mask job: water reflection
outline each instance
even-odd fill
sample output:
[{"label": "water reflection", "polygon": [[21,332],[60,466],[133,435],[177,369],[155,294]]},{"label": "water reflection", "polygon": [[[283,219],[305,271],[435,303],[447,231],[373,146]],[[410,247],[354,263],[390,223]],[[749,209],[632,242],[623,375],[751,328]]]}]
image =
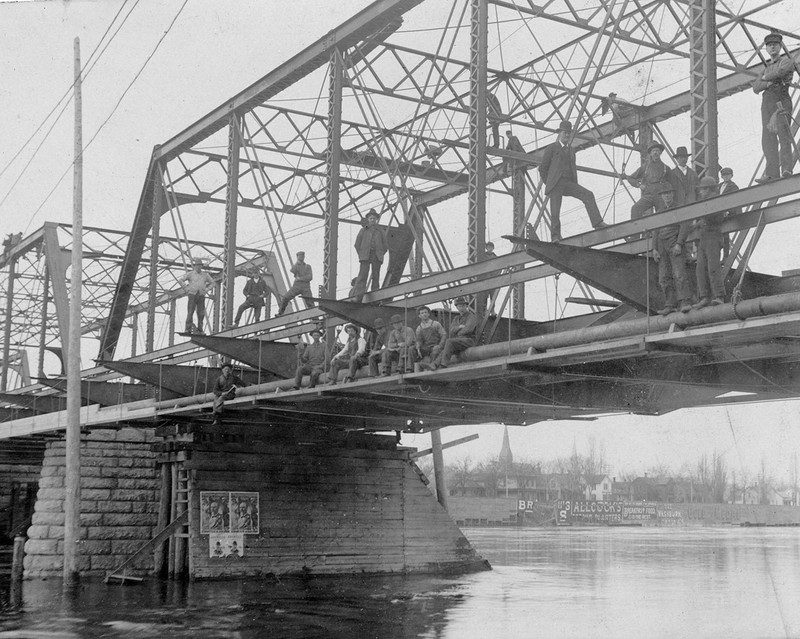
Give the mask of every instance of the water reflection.
[{"label": "water reflection", "polygon": [[392,638],[483,639],[487,637],[800,637],[800,529],[720,529],[588,528],[584,529],[473,529],[465,531],[480,553],[494,565],[494,571],[456,577],[365,577],[286,579],[276,582],[254,580],[184,583],[150,581],[134,586],[107,586],[98,581],[84,582],[72,596],[63,596],[59,580],[24,582],[21,595],[12,596],[7,580],[1,583],[0,638],[135,637],[207,637],[356,638]]}]

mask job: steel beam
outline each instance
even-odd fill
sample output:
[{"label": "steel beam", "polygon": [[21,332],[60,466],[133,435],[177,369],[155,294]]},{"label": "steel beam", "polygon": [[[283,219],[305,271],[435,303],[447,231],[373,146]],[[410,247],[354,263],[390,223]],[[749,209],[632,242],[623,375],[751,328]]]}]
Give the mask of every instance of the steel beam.
[{"label": "steel beam", "polygon": [[715,0],[690,0],[690,59],[691,103],[690,112],[693,160],[698,175],[717,177],[718,169],[717,99],[716,88],[716,57]]},{"label": "steel beam", "polygon": [[58,238],[57,224],[45,223],[44,228],[44,237],[45,259],[53,292],[53,300],[55,307],[60,336],[60,344],[66,361],[67,357],[67,337],[69,333],[69,294],[66,283],[66,272],[70,259],[61,248]]},{"label": "steel beam", "polygon": [[344,76],[342,55],[340,49],[334,49],[330,56],[326,160],[326,206],[324,214],[323,279],[322,289],[324,296],[331,299],[336,299],[338,267],[338,243],[340,168],[342,157],[341,139],[342,119],[342,93]]},{"label": "steel beam", "polygon": [[485,251],[485,210],[487,175],[486,171],[487,99],[487,86],[488,0],[470,0],[470,45],[469,124],[468,201],[467,221],[468,225],[468,261],[473,264],[481,259]]},{"label": "steel beam", "polygon": [[16,277],[16,271],[17,259],[13,258],[8,262],[8,272],[6,290],[6,303],[2,355],[2,371],[0,374],[0,391],[6,391],[8,388],[8,373],[11,366],[10,356],[11,352],[12,324],[14,293],[14,285]]},{"label": "steel beam", "polygon": [[[287,379],[293,377],[296,371],[297,359],[296,344],[255,339],[238,338],[215,336],[206,336],[193,334],[190,338],[192,342],[209,350],[221,354],[224,358],[239,361],[262,371],[272,373],[272,379]],[[264,381],[268,381],[268,376],[264,376]]]},{"label": "steel beam", "polygon": [[235,113],[230,115],[229,124],[227,174],[228,178],[226,192],[224,243],[224,263],[221,284],[221,315],[223,328],[232,327],[233,319],[235,269],[237,237],[239,189],[239,163],[241,134],[240,119]]}]

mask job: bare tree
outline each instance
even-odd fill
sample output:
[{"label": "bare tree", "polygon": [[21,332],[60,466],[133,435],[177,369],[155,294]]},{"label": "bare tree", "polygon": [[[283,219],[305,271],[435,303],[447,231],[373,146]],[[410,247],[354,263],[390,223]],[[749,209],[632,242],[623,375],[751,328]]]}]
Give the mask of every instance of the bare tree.
[{"label": "bare tree", "polygon": [[449,477],[452,482],[452,486],[456,489],[460,489],[462,496],[466,495],[467,490],[470,480],[474,479],[474,470],[472,465],[470,456],[466,456],[453,464],[447,466],[447,472]]},{"label": "bare tree", "polygon": [[727,465],[722,456],[715,451],[714,453],[713,466],[711,476],[711,498],[714,503],[724,503],[728,483],[727,480]]}]

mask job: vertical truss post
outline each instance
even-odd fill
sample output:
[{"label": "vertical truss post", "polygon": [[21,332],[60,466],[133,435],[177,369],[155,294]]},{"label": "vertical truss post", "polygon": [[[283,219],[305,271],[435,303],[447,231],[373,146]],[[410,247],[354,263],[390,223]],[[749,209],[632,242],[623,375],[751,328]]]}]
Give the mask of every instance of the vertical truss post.
[{"label": "vertical truss post", "polygon": [[[515,168],[512,175],[513,213],[513,233],[520,236],[524,236],[525,232],[524,228],[526,216],[525,194],[526,190],[525,171],[519,168]],[[525,284],[521,282],[513,286],[512,291],[512,298],[511,317],[518,319],[524,319],[525,301],[524,297],[525,291]]]},{"label": "vertical truss post", "polygon": [[422,277],[424,257],[424,216],[427,215],[427,208],[418,204],[412,200],[412,204],[408,214],[410,218],[408,221],[412,227],[415,240],[413,255],[410,264],[410,274],[412,279],[416,279]]},{"label": "vertical truss post", "polygon": [[157,302],[159,250],[160,242],[160,217],[165,208],[164,204],[163,173],[159,170],[157,176],[157,182],[153,190],[153,201],[151,239],[149,290],[149,302],[146,320],[145,352],[150,352],[154,351],[155,321]]},{"label": "vertical truss post", "polygon": [[137,354],[138,330],[138,324],[139,314],[135,312],[131,317],[130,321],[131,329],[131,347],[130,356],[134,358]]},{"label": "vertical truss post", "polygon": [[690,109],[692,144],[692,149],[696,170],[699,175],[717,176],[718,165],[717,104],[716,77],[716,32],[714,0],[690,0],[690,85],[691,105]]},{"label": "vertical truss post", "polygon": [[175,338],[175,326],[177,306],[176,299],[171,299],[169,306],[168,331],[168,346],[173,346]]},{"label": "vertical truss post", "polygon": [[240,152],[240,117],[232,113],[229,124],[228,155],[228,174],[226,198],[224,247],[224,260],[222,276],[221,315],[223,325],[226,329],[231,326],[233,321],[235,266],[237,243],[238,203],[239,158]]},{"label": "vertical truss post", "polygon": [[14,284],[16,276],[16,272],[17,256],[12,256],[9,261],[6,296],[5,319],[2,355],[2,371],[0,375],[0,390],[6,391],[8,383],[8,373],[10,366],[10,347],[12,332]]},{"label": "vertical truss post", "polygon": [[341,141],[342,113],[343,63],[341,52],[336,49],[332,52],[329,67],[329,86],[327,131],[326,164],[327,177],[326,186],[326,205],[324,213],[324,245],[323,284],[324,296],[332,299],[336,297],[337,281],[339,193],[340,183]]},{"label": "vertical truss post", "polygon": [[470,22],[470,56],[469,65],[470,79],[469,128],[468,189],[468,259],[471,264],[480,260],[484,253],[485,237],[486,165],[487,86],[488,0],[470,0],[471,17]]},{"label": "vertical truss post", "polygon": [[44,377],[44,357],[46,345],[47,333],[47,316],[50,292],[49,290],[50,278],[49,269],[45,263],[43,278],[42,307],[41,318],[41,322],[39,334],[39,345],[37,365],[37,373],[38,377]]},{"label": "vertical truss post", "polygon": [[66,362],[68,347],[69,321],[69,294],[66,283],[66,274],[67,262],[59,244],[57,226],[54,222],[44,224],[44,246],[46,267],[49,273],[60,336],[60,341],[64,358]]}]

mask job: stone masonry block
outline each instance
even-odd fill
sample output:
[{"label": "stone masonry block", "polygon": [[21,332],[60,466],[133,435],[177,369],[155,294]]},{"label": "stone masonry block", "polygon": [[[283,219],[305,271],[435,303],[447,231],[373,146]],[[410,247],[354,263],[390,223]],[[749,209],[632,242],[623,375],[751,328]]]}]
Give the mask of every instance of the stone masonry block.
[{"label": "stone masonry block", "polygon": [[65,492],[63,488],[46,488],[40,487],[37,493],[37,501],[58,500],[63,500]]},{"label": "stone masonry block", "polygon": [[152,437],[153,429],[142,429],[127,427],[129,428],[124,428],[118,431],[118,441],[127,442],[131,442],[144,443],[148,441],[148,434]]},{"label": "stone masonry block", "polygon": [[93,539],[121,539],[142,540],[146,541],[151,538],[152,526],[99,526],[91,529]]},{"label": "stone masonry block", "polygon": [[63,512],[47,511],[43,511],[41,512],[37,510],[33,514],[31,523],[35,525],[63,525],[64,521],[64,516]]},{"label": "stone masonry block", "polygon": [[80,518],[80,522],[81,526],[88,527],[100,525],[103,520],[103,515],[99,513],[90,513],[82,512]]},{"label": "stone masonry block", "polygon": [[130,513],[126,513],[122,514],[118,513],[108,513],[103,516],[102,524],[106,526],[130,526],[141,525],[150,522],[145,522],[140,514]]},{"label": "stone masonry block", "polygon": [[108,501],[102,501],[96,502],[94,512],[99,513],[128,513],[133,512],[132,502],[115,500],[110,500]]},{"label": "stone masonry block", "polygon": [[134,478],[118,479],[118,488],[122,489],[145,490],[158,490],[160,486],[160,479],[153,478],[151,473],[146,475],[149,475],[141,478]]},{"label": "stone masonry block", "polygon": [[38,482],[39,489],[52,488],[64,488],[64,475],[59,476],[51,476],[41,477]]},{"label": "stone masonry block", "polygon": [[25,555],[52,555],[58,553],[58,540],[54,539],[28,539],[25,545]]},{"label": "stone masonry block", "polygon": [[125,489],[127,490],[118,489],[113,492],[113,499],[119,501],[152,501],[158,499],[158,492],[155,490],[133,490]]},{"label": "stone masonry block", "polygon": [[63,509],[63,500],[43,500],[37,499],[36,503],[35,508],[37,512],[46,512],[50,511],[61,512]]},{"label": "stone masonry block", "polygon": [[108,555],[112,553],[112,542],[109,540],[94,540],[90,539],[79,542],[79,546],[81,554],[96,555]]},{"label": "stone masonry block", "polygon": [[117,555],[130,556],[140,549],[146,542],[138,540],[110,540],[111,548],[111,554]]},{"label": "stone masonry block", "polygon": [[81,489],[112,489],[117,487],[117,483],[115,479],[110,477],[81,477]]},{"label": "stone masonry block", "polygon": [[94,501],[107,500],[111,499],[112,495],[112,491],[108,489],[88,489],[84,490],[81,490],[81,498],[87,500]]},{"label": "stone masonry block", "polygon": [[155,514],[158,513],[159,507],[159,503],[156,499],[152,501],[142,502],[129,502],[132,507],[132,512],[137,513]]},{"label": "stone masonry block", "polygon": [[29,539],[48,539],[50,526],[48,525],[30,525],[27,531],[27,535]]},{"label": "stone masonry block", "polygon": [[109,429],[97,429],[91,431],[86,437],[86,442],[105,442],[116,441],[118,436],[118,431]]},{"label": "stone masonry block", "polygon": [[120,479],[127,478],[160,477],[160,475],[155,468],[148,467],[144,468],[124,467],[102,468],[102,476],[112,476]]}]

